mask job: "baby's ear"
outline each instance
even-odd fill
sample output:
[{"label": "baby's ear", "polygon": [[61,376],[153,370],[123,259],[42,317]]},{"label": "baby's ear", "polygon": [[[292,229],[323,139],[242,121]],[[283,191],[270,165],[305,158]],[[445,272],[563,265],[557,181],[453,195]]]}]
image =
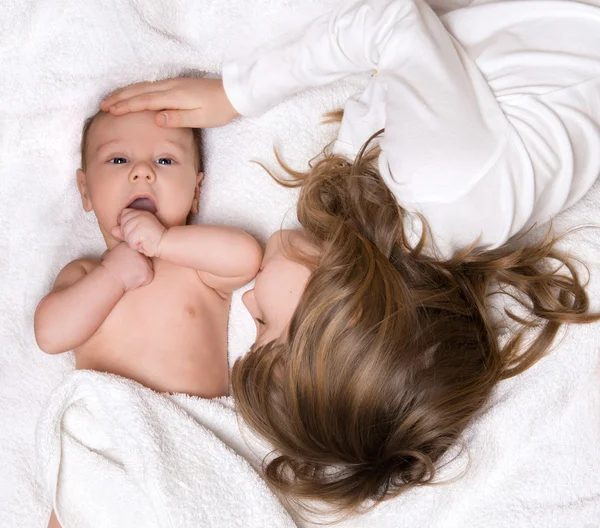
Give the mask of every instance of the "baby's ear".
[{"label": "baby's ear", "polygon": [[193,214],[198,214],[199,210],[199,203],[198,205],[200,190],[200,184],[204,176],[204,172],[198,172],[196,180],[196,184],[194,196],[190,213]]},{"label": "baby's ear", "polygon": [[82,169],[78,169],[76,174],[77,180],[77,185],[81,196],[83,209],[87,212],[90,212],[92,209],[92,204],[88,194],[86,180],[86,175]]}]

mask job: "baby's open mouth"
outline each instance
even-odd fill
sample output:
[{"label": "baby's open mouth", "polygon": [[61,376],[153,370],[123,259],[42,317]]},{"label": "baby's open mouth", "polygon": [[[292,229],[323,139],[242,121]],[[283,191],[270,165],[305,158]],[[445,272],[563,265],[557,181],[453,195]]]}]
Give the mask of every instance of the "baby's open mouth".
[{"label": "baby's open mouth", "polygon": [[129,208],[147,211],[153,214],[156,214],[157,209],[152,200],[148,198],[137,198],[131,203],[126,207]]}]

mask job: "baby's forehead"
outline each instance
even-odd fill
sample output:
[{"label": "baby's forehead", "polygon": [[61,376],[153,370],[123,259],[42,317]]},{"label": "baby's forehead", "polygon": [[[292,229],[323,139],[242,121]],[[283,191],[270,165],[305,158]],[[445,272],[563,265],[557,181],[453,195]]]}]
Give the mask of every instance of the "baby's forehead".
[{"label": "baby's forehead", "polygon": [[94,119],[88,131],[88,143],[104,142],[113,140],[130,141],[137,141],[143,139],[150,141],[168,140],[179,144],[181,148],[188,149],[194,148],[194,140],[192,128],[165,128],[157,126],[155,122],[157,111],[130,112],[122,116],[117,116],[101,111]]}]

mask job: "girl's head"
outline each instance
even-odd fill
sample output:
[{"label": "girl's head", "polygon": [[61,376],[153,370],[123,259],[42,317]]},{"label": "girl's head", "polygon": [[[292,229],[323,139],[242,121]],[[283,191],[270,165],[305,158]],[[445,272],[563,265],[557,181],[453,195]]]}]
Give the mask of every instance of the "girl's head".
[{"label": "girl's head", "polygon": [[[336,156],[325,156],[302,175],[287,169],[301,187],[297,214],[304,232],[277,234],[270,240],[256,288],[243,299],[258,323],[259,337],[252,350],[234,365],[231,383],[241,417],[274,446],[274,456],[265,465],[265,475],[272,484],[292,498],[324,501],[342,510],[353,511],[368,501],[389,498],[411,487],[431,482],[441,457],[454,445],[473,416],[483,407],[497,381],[523,371],[545,353],[562,322],[588,322],[586,293],[570,263],[553,250],[554,240],[519,249],[505,247],[485,253],[468,249],[447,261],[425,255],[427,229],[424,225],[422,241],[413,248],[404,233],[405,214],[376,171],[377,148],[361,152],[354,164]],[[508,343],[500,347],[489,309],[489,295],[507,286],[529,312],[525,320],[513,315],[513,323],[520,325]],[[522,345],[526,329],[538,325],[538,332],[527,346]],[[544,264],[550,259],[566,265],[567,276]]]},{"label": "girl's head", "polygon": [[261,345],[278,338],[283,335],[296,310],[310,276],[310,269],[303,262],[293,258],[293,251],[316,254],[316,249],[312,247],[302,231],[281,230],[272,235],[267,244],[259,273],[255,279],[255,285],[253,289],[245,293],[242,298],[246,307],[254,319],[257,326],[257,334],[256,345]]}]

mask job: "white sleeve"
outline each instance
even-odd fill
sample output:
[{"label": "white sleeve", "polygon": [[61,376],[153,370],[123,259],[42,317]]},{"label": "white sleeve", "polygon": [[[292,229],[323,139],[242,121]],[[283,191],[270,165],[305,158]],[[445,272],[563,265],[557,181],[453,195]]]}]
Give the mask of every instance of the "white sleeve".
[{"label": "white sleeve", "polygon": [[[354,73],[379,71],[365,92],[346,105],[339,141],[350,144],[356,154],[364,139],[378,130],[371,128],[375,121],[386,127],[386,132],[381,144],[384,151],[382,175],[393,192],[405,203],[447,201],[466,193],[498,154],[508,130],[508,123],[487,83],[474,63],[450,35],[438,17],[423,0],[353,0],[344,4],[332,13],[319,17],[301,32],[285,41],[254,51],[245,57],[225,63],[223,70],[224,87],[231,102],[238,112],[247,116],[258,116],[287,97],[300,91],[332,82]],[[394,176],[386,179],[386,164]],[[381,118],[370,119],[367,115],[380,114]]]},{"label": "white sleeve", "polygon": [[286,98],[308,88],[320,86],[333,82],[351,74],[377,70],[381,54],[400,20],[411,10],[413,0],[352,0],[345,2],[333,12],[320,16],[295,35],[288,37],[283,41],[252,50],[248,55],[224,62],[222,74],[225,90],[232,104],[241,115],[252,117],[260,115]]},{"label": "white sleeve", "polygon": [[[600,119],[600,9],[573,1],[502,2],[459,10],[439,18],[423,0],[352,0],[312,22],[305,30],[276,45],[253,51],[247,56],[224,64],[223,79],[228,98],[241,115],[257,116],[289,96],[306,89],[327,84],[354,73],[377,71],[364,92],[348,100],[338,140],[357,150],[365,135],[385,126],[379,168],[383,179],[402,205],[425,214],[439,243],[448,251],[479,239],[481,245],[496,246],[535,222],[543,222],[578,200],[594,182],[600,167]],[[372,129],[373,122],[383,126]]]},{"label": "white sleeve", "polygon": [[[467,194],[498,156],[508,133],[509,125],[486,81],[473,61],[448,32],[439,18],[423,0],[354,0],[345,3],[336,10],[313,21],[306,29],[282,43],[256,50],[245,57],[225,63],[223,70],[224,87],[233,105],[242,115],[257,116],[289,96],[307,88],[333,82],[353,73],[377,71],[364,92],[347,101],[337,143],[341,152],[355,155],[365,139],[380,128],[386,127],[381,143],[380,170],[383,179],[402,205],[409,207],[424,203],[449,202]],[[431,226],[435,229],[452,230],[452,222],[450,218],[443,226]]]}]

